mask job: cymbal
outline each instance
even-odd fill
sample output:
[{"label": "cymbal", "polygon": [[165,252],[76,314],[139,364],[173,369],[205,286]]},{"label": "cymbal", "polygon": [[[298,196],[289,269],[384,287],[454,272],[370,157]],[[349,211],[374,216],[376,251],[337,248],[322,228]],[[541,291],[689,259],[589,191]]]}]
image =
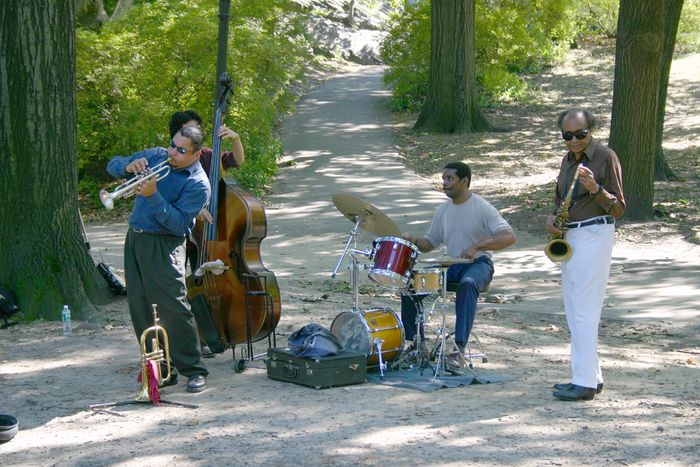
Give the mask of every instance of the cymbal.
[{"label": "cymbal", "polygon": [[429,264],[436,266],[444,267],[448,267],[457,264],[464,264],[473,263],[473,260],[465,258],[452,257],[446,256],[440,256],[442,257],[420,259],[416,260],[420,263]]},{"label": "cymbal", "polygon": [[347,218],[354,223],[359,218],[363,219],[359,226],[369,232],[379,236],[389,236],[400,237],[401,231],[397,224],[376,207],[361,199],[349,194],[337,193],[333,195],[333,201],[337,209]]}]

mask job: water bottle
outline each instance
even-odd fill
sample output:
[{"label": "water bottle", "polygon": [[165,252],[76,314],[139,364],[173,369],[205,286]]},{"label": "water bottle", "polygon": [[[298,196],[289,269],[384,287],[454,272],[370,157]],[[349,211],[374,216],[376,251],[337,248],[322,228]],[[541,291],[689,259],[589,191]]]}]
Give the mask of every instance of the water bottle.
[{"label": "water bottle", "polygon": [[61,314],[63,326],[63,335],[72,335],[71,314],[70,310],[68,305],[64,305]]}]

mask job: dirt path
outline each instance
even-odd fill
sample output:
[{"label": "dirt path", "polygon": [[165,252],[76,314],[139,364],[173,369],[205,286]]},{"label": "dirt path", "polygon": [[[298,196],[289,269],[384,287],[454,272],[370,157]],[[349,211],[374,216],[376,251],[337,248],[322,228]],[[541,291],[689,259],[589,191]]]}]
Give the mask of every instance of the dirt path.
[{"label": "dirt path", "polygon": [[[15,414],[22,426],[15,440],[0,446],[2,465],[406,465],[496,465],[695,464],[699,453],[697,428],[700,405],[697,392],[699,348],[697,330],[699,286],[698,247],[673,237],[647,244],[618,241],[611,284],[601,331],[601,352],[606,379],[605,391],[591,403],[570,404],[552,400],[550,384],[568,379],[568,336],[561,312],[557,273],[540,254],[545,240],[522,229],[517,246],[496,256],[497,276],[474,325],[489,354],[489,364],[477,363],[477,370],[513,377],[509,383],[440,390],[432,393],[368,384],[319,391],[268,379],[263,369],[250,368],[240,375],[232,372],[230,354],[207,361],[211,371],[208,390],[196,395],[185,393],[183,384],[164,390],[163,398],[199,404],[196,410],[165,406],[120,408],[112,414],[86,411],[87,404],[126,399],[135,394],[138,353],[123,299],[102,310],[107,324],[77,323],[75,336],[61,337],[59,323],[37,323],[0,331],[0,381],[3,397],[0,412]],[[269,232],[261,253],[268,267],[277,274],[283,295],[283,317],[278,328],[280,344],[299,325],[314,321],[327,325],[352,303],[344,272],[335,281],[329,278],[352,226],[334,207],[330,198],[335,191],[351,192],[382,208],[404,229],[422,232],[442,195],[431,190],[432,181],[407,170],[394,145],[392,121],[386,109],[388,93],[380,88],[378,68],[355,68],[331,79],[305,97],[296,115],[286,123],[283,138],[290,166],[282,170],[267,209]],[[119,260],[121,226],[87,226],[94,252]],[[397,298],[361,278],[361,305],[399,308]],[[502,178],[481,179],[475,191],[517,182],[505,172]],[[374,236],[363,234],[357,247],[367,247]]]}]

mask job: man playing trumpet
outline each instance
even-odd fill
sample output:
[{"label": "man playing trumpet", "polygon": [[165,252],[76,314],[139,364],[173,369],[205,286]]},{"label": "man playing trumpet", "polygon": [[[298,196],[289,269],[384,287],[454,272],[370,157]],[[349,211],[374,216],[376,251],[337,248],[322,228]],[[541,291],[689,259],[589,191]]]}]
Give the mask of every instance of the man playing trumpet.
[{"label": "man playing trumpet", "polygon": [[[555,384],[554,396],[563,400],[590,400],[603,389],[603,378],[597,351],[599,321],[609,274],[612,250],[615,234],[615,219],[623,215],[625,207],[620,164],[616,153],[592,138],[591,132],[595,124],[595,118],[590,111],[577,109],[564,111],[559,115],[558,124],[567,152],[562,161],[555,192],[555,208],[547,218],[546,231],[554,237],[560,237],[564,232],[555,226],[558,211],[566,197],[570,197],[567,223],[563,226],[566,231],[565,238],[571,249],[571,256],[561,266],[564,307],[571,336],[571,367],[573,375],[571,382]],[[577,170],[578,180],[574,180]]]},{"label": "man playing trumpet", "polygon": [[[115,156],[107,165],[107,171],[116,178],[132,177],[169,159],[170,170],[167,176],[145,178],[135,190],[136,197],[131,215],[124,250],[125,273],[128,284],[128,299],[131,318],[137,339],[153,324],[152,303],[157,305],[163,328],[167,329],[172,362],[179,372],[188,377],[187,391],[198,392],[205,388],[208,371],[201,358],[200,344],[194,319],[187,298],[185,279],[185,239],[194,224],[194,219],[207,202],[211,193],[208,179],[199,162],[203,134],[197,127],[185,127],[172,137],[168,149],[157,147],[138,152],[128,157]],[[173,374],[167,385],[176,384],[177,378]]]}]

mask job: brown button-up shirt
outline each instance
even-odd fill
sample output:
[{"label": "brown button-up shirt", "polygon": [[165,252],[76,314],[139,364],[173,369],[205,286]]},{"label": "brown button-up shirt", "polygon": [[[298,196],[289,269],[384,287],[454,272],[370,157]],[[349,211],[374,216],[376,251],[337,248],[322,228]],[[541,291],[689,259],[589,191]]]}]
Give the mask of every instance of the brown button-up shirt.
[{"label": "brown button-up shirt", "polygon": [[[581,158],[581,163],[592,171],[597,182],[602,187],[597,195],[591,197],[590,193],[582,183],[578,182],[573,192],[569,213],[570,221],[579,221],[607,214],[616,214],[612,210],[617,202],[622,209],[615,209],[619,213],[614,217],[619,217],[624,211],[625,205],[620,162],[614,151],[592,139]],[[552,213],[556,213],[568,191],[570,183],[574,175],[573,171],[578,162],[574,153],[569,151],[563,158],[557,181],[555,193],[555,204],[556,208]]]}]

